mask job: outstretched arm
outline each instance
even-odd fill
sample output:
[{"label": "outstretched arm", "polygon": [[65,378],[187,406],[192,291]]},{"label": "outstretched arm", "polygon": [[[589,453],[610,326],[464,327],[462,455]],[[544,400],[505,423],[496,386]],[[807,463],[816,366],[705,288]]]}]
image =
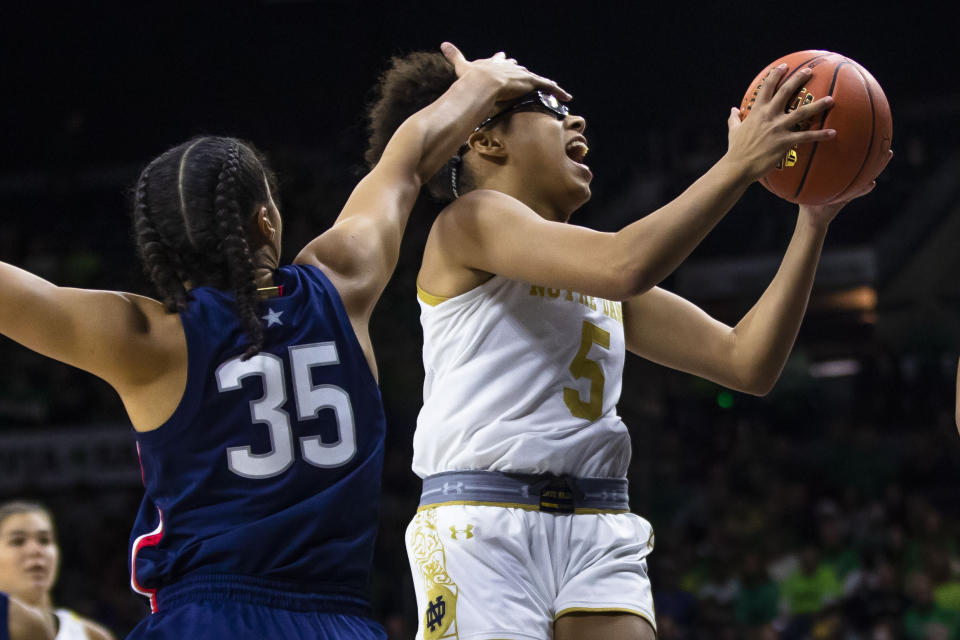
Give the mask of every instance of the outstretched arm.
[{"label": "outstretched arm", "polygon": [[500,53],[489,59],[470,62],[451,43],[443,43],[442,52],[454,66],[458,79],[438,100],[407,119],[392,136],[378,164],[355,188],[333,227],[305,247],[294,262],[319,265],[335,284],[354,323],[365,323],[396,267],[403,232],[421,186],[453,155],[480,121],[491,112],[496,102],[519,96],[538,88],[546,89],[567,100],[570,96],[555,84],[528,71]]},{"label": "outstretched arm", "polygon": [[[676,269],[757,178],[766,174],[792,145],[828,139],[835,135],[835,130],[794,131],[795,124],[827,109],[834,103],[828,96],[785,115],[783,106],[809,76],[798,72],[775,91],[776,81],[763,83],[750,117],[741,122],[738,109],[732,109],[728,118],[729,136],[728,150],[721,160],[673,201],[615,233],[602,233],[567,223],[548,221],[511,196],[491,190],[472,191],[455,201],[442,213],[434,227],[438,247],[456,247],[456,253],[447,259],[457,266],[557,288],[568,288],[609,299],[625,300],[648,290]],[[770,73],[782,76],[784,68],[778,67]],[[449,295],[440,290],[431,293]]]},{"label": "outstretched arm", "polygon": [[[90,372],[109,382],[122,396],[125,403],[132,399],[132,394],[142,392],[155,394],[161,390],[152,386],[167,373],[185,363],[185,339],[176,314],[168,314],[158,301],[128,293],[60,287],[14,266],[0,262],[0,333],[36,352]],[[134,411],[127,405],[135,425],[148,423],[150,419]]]},{"label": "outstretched arm", "polygon": [[793,345],[806,309],[824,240],[829,223],[845,203],[816,207],[801,207],[795,231],[776,275],[757,302],[734,328],[719,322],[691,303],[678,296],[658,288],[628,301],[623,305],[627,348],[634,353],[661,364],[706,378],[729,388],[757,395],[764,395],[771,390],[782,371]]}]

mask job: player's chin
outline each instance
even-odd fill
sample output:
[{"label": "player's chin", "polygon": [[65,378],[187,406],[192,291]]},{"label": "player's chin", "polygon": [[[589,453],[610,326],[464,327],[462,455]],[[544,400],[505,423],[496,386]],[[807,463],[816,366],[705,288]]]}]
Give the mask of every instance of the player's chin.
[{"label": "player's chin", "polygon": [[576,211],[588,202],[592,194],[589,185],[579,185],[578,188],[569,190],[566,195],[566,203],[563,208],[568,212],[567,215],[568,219]]},{"label": "player's chin", "polygon": [[569,191],[571,196],[571,199],[575,201],[576,208],[582,206],[588,202],[592,196],[591,186],[592,174],[588,178],[581,177],[573,182]]}]

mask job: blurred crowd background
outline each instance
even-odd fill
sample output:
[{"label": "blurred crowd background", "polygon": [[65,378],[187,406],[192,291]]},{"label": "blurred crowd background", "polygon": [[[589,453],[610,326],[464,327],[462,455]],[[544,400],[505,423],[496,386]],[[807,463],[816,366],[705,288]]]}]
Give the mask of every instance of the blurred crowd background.
[{"label": "blurred crowd background", "polygon": [[[12,54],[2,62],[10,90],[1,108],[10,134],[0,161],[0,258],[62,285],[150,292],[133,254],[127,212],[127,197],[141,165],[163,149],[199,132],[223,132],[250,138],[267,153],[280,177],[287,258],[331,223],[362,170],[363,106],[387,56],[454,40],[473,58],[503,49],[575,93],[574,109],[587,117],[595,195],[573,222],[613,230],[671,200],[721,156],[725,147],[724,116],[760,66],[792,50],[817,47],[839,50],[867,65],[886,89],[893,111],[895,156],[874,193],[848,207],[833,224],[807,319],[783,376],[771,395],[757,399],[629,357],[619,409],[632,433],[631,504],[656,530],[656,549],[650,560],[660,638],[960,640],[960,437],[954,423],[954,387],[960,343],[960,255],[960,170],[952,160],[960,139],[960,93],[942,78],[945,17],[917,5],[911,13],[861,16],[851,7],[836,24],[812,19],[776,27],[747,4],[696,11],[693,17],[619,3],[422,6],[337,2],[262,2],[196,9],[185,15],[127,8],[98,15],[17,8],[3,26]],[[0,500],[25,496],[43,501],[56,515],[64,561],[56,600],[124,634],[149,610],[128,588],[127,538],[141,495],[135,449],[120,401],[106,383],[0,340]],[[418,502],[419,482],[409,469],[412,434],[421,397],[420,333],[414,283],[422,245],[436,207],[424,199],[415,211],[395,278],[379,304],[372,324],[389,427],[382,519],[372,588],[377,616],[393,638],[412,638],[417,618],[402,533]],[[796,210],[755,185],[684,266],[663,284],[732,324],[769,282],[792,231]],[[477,21],[495,21],[498,35],[477,32]],[[847,28],[856,16],[873,36]],[[877,37],[897,26],[898,39]]]}]

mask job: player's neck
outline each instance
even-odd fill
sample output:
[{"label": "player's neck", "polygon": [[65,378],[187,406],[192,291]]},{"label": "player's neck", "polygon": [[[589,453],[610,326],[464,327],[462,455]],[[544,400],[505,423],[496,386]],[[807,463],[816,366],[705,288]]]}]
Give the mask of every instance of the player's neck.
[{"label": "player's neck", "polygon": [[24,603],[32,607],[43,610],[52,610],[53,608],[50,592],[42,587],[37,587],[29,590],[13,594]]},{"label": "player's neck", "polygon": [[508,174],[504,172],[492,176],[480,188],[496,190],[511,196],[517,199],[545,219],[550,221],[565,222],[569,219],[571,212],[565,210],[543,194],[534,192],[525,181],[513,174]]}]

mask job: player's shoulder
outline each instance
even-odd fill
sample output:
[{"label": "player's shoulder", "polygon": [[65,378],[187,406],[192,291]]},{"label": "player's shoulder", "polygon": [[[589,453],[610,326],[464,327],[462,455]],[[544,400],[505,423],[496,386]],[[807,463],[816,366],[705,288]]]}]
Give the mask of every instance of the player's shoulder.
[{"label": "player's shoulder", "polygon": [[518,199],[501,191],[490,189],[476,189],[467,193],[453,201],[445,208],[444,213],[451,212],[455,213],[485,208],[491,208],[515,211],[533,212],[528,206]]},{"label": "player's shoulder", "polygon": [[520,200],[500,191],[487,189],[477,189],[469,192],[447,205],[437,218],[434,226],[442,233],[461,232],[473,234],[478,226],[501,225],[506,220],[532,216],[539,219],[536,213]]}]

